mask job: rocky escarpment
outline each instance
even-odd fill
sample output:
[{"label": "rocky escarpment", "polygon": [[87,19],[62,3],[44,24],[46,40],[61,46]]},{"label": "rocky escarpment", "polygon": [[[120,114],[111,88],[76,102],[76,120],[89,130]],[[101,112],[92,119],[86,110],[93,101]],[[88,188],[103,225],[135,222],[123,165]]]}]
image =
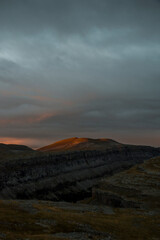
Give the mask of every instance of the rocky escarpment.
[{"label": "rocky escarpment", "polygon": [[84,198],[90,196],[92,187],[96,185],[99,180],[104,176],[110,175],[128,168],[147,159],[160,154],[160,151],[155,148],[140,146],[124,146],[120,148],[118,147],[104,151],[80,151],[58,154],[40,154],[36,156],[23,159],[9,161],[2,161],[0,164],[0,199],[34,199],[56,200],[76,201]]},{"label": "rocky escarpment", "polygon": [[137,165],[126,171],[117,174],[109,178],[103,179],[97,188],[93,188],[93,197],[97,202],[116,207],[134,207],[138,208],[140,207],[146,209],[160,209],[160,157],[158,157],[145,161],[143,164]]}]

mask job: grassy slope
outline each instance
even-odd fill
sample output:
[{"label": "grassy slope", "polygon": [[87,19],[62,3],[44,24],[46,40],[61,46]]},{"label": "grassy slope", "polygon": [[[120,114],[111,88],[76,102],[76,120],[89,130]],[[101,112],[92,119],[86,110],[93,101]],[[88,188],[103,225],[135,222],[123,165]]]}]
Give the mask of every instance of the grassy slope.
[{"label": "grassy slope", "polygon": [[[124,240],[146,239],[151,240],[151,239],[158,240],[160,236],[160,231],[159,227],[160,223],[160,216],[147,214],[141,210],[127,209],[114,209],[114,214],[105,214],[100,211],[96,212],[84,210],[84,211],[72,209],[62,209],[51,202],[39,201],[0,201],[0,239],[4,239],[13,240],[17,239],[38,240],[62,239],[64,240],[69,239],[67,233],[76,232],[85,232],[86,235],[90,234],[90,238],[95,240],[104,239],[100,233],[104,236],[104,232],[110,235],[115,239]],[[61,232],[66,233],[61,237],[54,234]]]}]

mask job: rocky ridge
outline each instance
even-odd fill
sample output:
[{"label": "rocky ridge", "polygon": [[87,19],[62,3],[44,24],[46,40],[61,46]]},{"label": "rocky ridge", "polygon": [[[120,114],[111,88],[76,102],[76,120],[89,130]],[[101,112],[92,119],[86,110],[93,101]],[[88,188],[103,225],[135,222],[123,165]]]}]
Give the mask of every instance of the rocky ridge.
[{"label": "rocky ridge", "polygon": [[141,146],[124,145],[118,146],[117,145],[104,150],[93,150],[68,152],[55,154],[56,153],[38,153],[40,154],[13,160],[7,160],[0,163],[0,199],[38,199],[60,201],[72,201],[72,202],[80,200],[90,196],[92,187],[96,185],[101,178],[105,176],[109,176],[115,173],[129,168],[137,163],[141,163],[145,160],[155,156],[160,155],[159,149],[151,147]]}]

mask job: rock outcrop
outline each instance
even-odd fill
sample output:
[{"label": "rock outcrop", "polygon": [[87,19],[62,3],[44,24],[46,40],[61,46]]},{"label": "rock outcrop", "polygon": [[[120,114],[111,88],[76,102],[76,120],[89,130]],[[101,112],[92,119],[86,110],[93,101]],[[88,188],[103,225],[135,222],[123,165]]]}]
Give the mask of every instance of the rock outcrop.
[{"label": "rock outcrop", "polygon": [[2,161],[0,164],[0,199],[36,199],[53,200],[57,201],[61,200],[70,201],[76,201],[84,198],[90,196],[92,187],[95,186],[100,179],[105,176],[109,176],[115,173],[129,168],[137,163],[141,163],[145,160],[155,156],[160,155],[160,151],[158,149],[151,147],[125,145],[115,146],[104,151],[97,150],[89,151],[77,151],[58,154],[48,153],[38,153],[38,155],[17,159]]},{"label": "rock outcrop", "polygon": [[152,209],[160,209],[160,157],[157,157],[146,161],[142,164],[137,165],[126,171],[116,174],[113,176],[102,180],[98,186],[93,189],[93,198],[99,203],[108,205],[116,207],[122,207],[126,208],[130,207],[132,208],[137,207],[135,208]]}]

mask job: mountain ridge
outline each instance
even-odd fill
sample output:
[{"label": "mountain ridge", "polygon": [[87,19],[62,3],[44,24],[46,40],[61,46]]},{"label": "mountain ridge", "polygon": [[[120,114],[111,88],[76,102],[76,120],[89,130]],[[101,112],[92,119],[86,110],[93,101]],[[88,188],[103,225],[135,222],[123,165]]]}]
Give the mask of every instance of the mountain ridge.
[{"label": "mountain ridge", "polygon": [[71,137],[73,138],[69,138],[61,140],[43,147],[37,149],[38,151],[47,152],[69,151],[84,150],[106,150],[107,148],[114,147],[119,147],[125,145],[117,142],[117,141],[107,138],[101,138],[97,139],[89,138],[85,138]]},{"label": "mountain ridge", "polygon": [[102,177],[114,175],[113,174],[129,168],[137,163],[141,163],[145,160],[155,156],[160,155],[160,150],[151,147],[137,146],[129,146],[125,145],[120,148],[111,148],[104,151],[100,151],[96,150],[92,151],[75,151],[56,153],[49,152],[43,153],[37,151],[36,154],[30,154],[29,156],[21,157],[18,159],[10,159],[0,162],[0,179],[1,183],[0,190],[0,199],[39,199],[57,201],[68,201],[75,202],[91,196],[91,188],[95,186]]}]

